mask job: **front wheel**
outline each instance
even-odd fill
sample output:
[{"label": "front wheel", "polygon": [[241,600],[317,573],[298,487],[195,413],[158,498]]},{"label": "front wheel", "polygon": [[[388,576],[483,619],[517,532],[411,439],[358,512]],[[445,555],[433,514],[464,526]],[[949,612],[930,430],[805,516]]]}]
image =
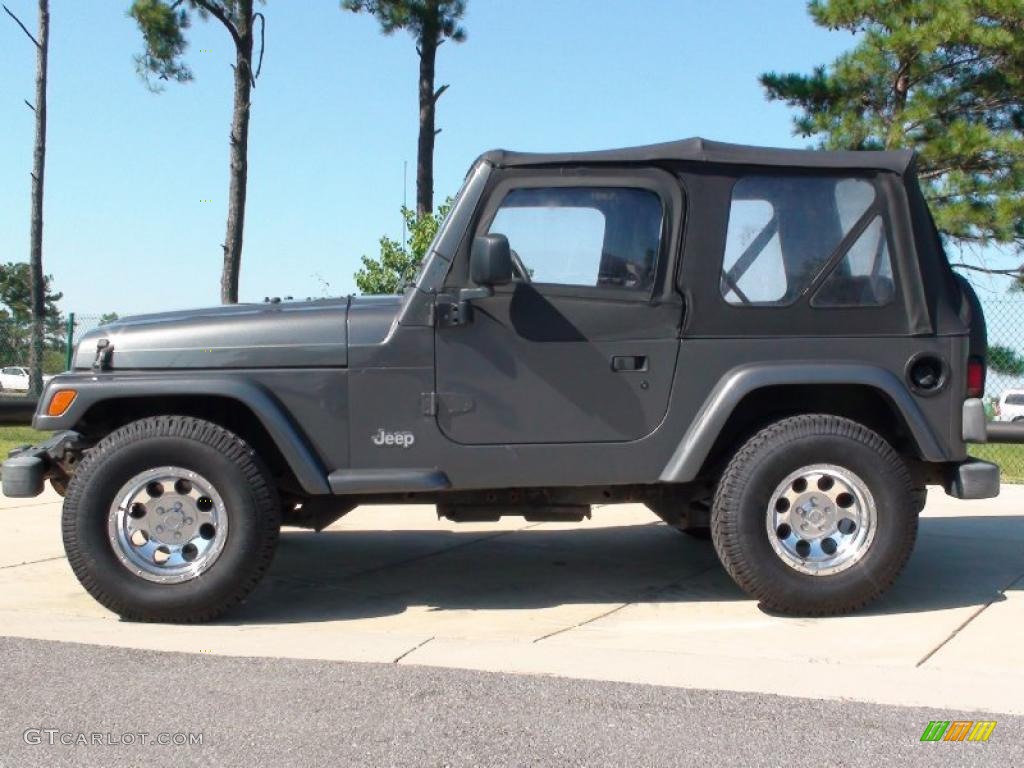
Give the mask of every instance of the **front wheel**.
[{"label": "front wheel", "polygon": [[113,432],[87,453],[68,484],[62,515],[63,538],[69,562],[80,583],[98,602],[128,620],[174,622],[195,622],[213,619],[246,597],[271,563],[282,520],[277,493],[262,462],[242,439],[213,423],[186,417],[171,416],[142,419]]},{"label": "front wheel", "polygon": [[717,489],[712,514],[712,537],[720,559],[736,583],[768,609],[782,613],[813,616],[845,613],[861,608],[878,597],[893,583],[912,551],[917,529],[914,489],[905,462],[882,437],[857,422],[830,415],[805,415],[782,420],[762,430],[747,442],[730,462]]}]

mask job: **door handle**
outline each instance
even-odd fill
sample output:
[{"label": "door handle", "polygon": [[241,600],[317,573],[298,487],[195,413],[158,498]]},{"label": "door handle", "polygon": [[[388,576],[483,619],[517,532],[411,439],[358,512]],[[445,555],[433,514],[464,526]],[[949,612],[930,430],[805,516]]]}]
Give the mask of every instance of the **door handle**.
[{"label": "door handle", "polygon": [[647,357],[642,355],[633,356],[629,355],[624,356],[616,355],[611,358],[611,367],[614,372],[628,372],[647,371]]}]

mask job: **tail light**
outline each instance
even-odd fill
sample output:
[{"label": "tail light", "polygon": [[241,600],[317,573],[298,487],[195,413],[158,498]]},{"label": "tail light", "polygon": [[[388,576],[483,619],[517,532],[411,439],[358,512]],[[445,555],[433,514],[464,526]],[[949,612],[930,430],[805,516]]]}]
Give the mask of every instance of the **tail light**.
[{"label": "tail light", "polygon": [[985,385],[986,369],[984,360],[980,357],[976,356],[971,356],[968,361],[967,374],[967,387],[966,396],[970,398],[979,398],[983,396]]}]

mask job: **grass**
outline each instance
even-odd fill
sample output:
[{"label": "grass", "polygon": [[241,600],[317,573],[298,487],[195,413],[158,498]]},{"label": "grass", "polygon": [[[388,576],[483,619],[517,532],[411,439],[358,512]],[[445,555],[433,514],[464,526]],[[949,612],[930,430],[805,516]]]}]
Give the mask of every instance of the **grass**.
[{"label": "grass", "polygon": [[1006,444],[987,444],[985,445],[971,445],[968,452],[971,456],[993,462],[1000,466],[1002,483],[1024,483],[1024,445]]},{"label": "grass", "polygon": [[26,444],[36,444],[48,438],[52,434],[48,432],[38,431],[28,427],[1,426],[0,431],[0,459],[6,458],[10,450]]}]

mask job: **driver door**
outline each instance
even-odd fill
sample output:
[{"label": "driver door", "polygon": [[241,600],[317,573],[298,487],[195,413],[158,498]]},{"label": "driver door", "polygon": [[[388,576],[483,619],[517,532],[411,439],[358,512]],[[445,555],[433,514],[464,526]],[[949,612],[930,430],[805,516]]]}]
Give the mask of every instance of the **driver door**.
[{"label": "driver door", "polygon": [[[517,277],[510,285],[496,287],[491,297],[473,300],[472,322],[456,327],[438,326],[436,333],[437,422],[442,433],[453,442],[471,445],[622,442],[640,439],[656,430],[666,413],[675,370],[683,303],[665,276],[671,273],[681,217],[681,191],[673,178],[660,172],[569,176],[564,174],[508,171],[497,180],[472,234],[503,234],[509,239]],[[468,287],[468,250],[457,258],[445,290]]]}]

